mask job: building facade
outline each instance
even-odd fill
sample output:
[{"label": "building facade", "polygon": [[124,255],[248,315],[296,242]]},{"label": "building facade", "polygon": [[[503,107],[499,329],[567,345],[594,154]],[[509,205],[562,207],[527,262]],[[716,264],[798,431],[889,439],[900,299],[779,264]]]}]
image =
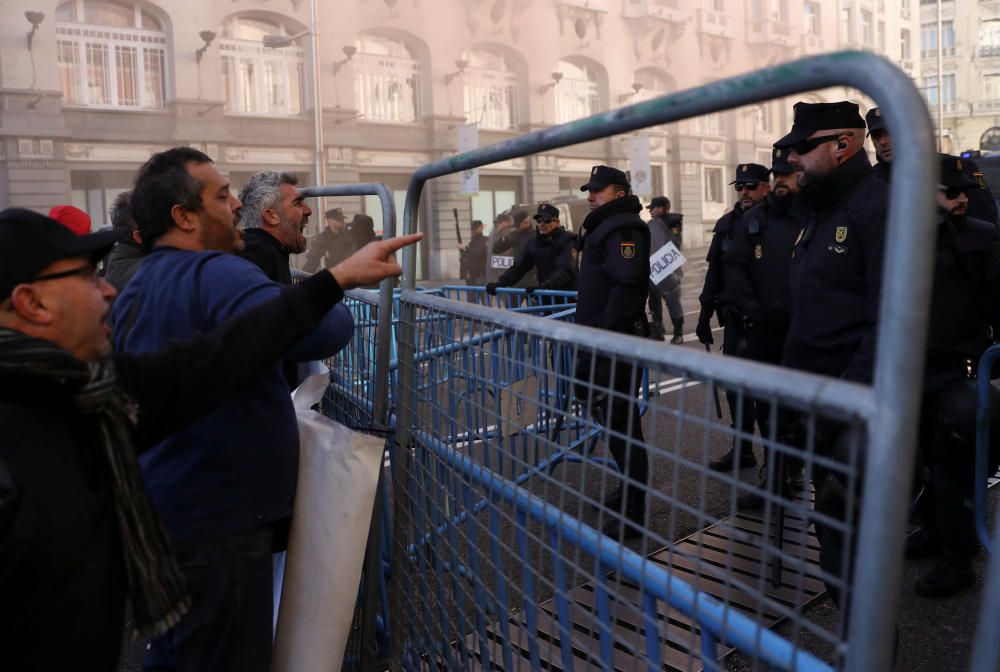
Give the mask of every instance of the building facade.
[{"label": "building facade", "polygon": [[969,150],[1000,151],[1000,0],[948,0],[940,3],[941,24],[938,30],[938,0],[922,0],[920,6],[920,40],[921,74],[920,85],[942,138],[942,151],[954,153]]},{"label": "building facade", "polygon": [[[847,46],[881,52],[918,78],[921,61],[915,57],[922,8],[878,0],[318,0],[318,58],[311,51],[311,0],[5,0],[0,10],[0,203],[41,209],[69,201],[88,210],[99,226],[116,194],[129,187],[134,171],[151,152],[181,143],[199,147],[213,157],[238,189],[256,170],[279,169],[297,172],[305,183],[315,182],[314,81],[321,91],[322,154],[328,182],[380,181],[395,189],[398,213],[413,168],[456,152],[460,127],[476,123],[480,145],[758,68]],[[728,186],[735,163],[769,160],[771,143],[791,125],[791,100],[766,103],[634,133],[649,139],[651,192],[666,193],[685,216],[687,245],[704,244],[716,219],[736,201]],[[422,202],[422,276],[452,277],[458,267],[453,207],[465,227],[471,217],[490,221],[495,213],[514,204],[574,194],[597,162],[628,168],[629,138],[616,137],[481,168],[477,195],[460,194],[458,175],[431,181]],[[325,203],[380,218],[377,200],[353,198]],[[847,97],[868,105],[855,91],[808,93],[813,100]]]}]

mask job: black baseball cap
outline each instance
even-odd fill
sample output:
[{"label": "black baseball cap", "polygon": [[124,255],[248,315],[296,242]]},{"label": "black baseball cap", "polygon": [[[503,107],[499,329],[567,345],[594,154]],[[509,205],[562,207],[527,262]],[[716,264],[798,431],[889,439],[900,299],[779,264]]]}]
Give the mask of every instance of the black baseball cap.
[{"label": "black baseball cap", "polygon": [[652,199],[650,203],[647,207],[647,209],[651,210],[658,207],[663,207],[670,208],[670,202],[668,198],[664,196],[657,196]]},{"label": "black baseball cap", "polygon": [[0,300],[6,299],[17,285],[32,281],[48,266],[61,259],[86,256],[95,264],[108,254],[115,243],[127,237],[128,230],[111,230],[83,235],[76,235],[57,221],[31,210],[16,208],[0,211]]},{"label": "black baseball cap", "polygon": [[538,206],[537,212],[533,217],[536,222],[542,219],[559,219],[561,215],[557,207],[547,203],[543,203]]},{"label": "black baseball cap", "polygon": [[778,148],[776,147],[772,149],[772,162],[770,172],[774,174],[789,174],[795,172],[794,168],[788,161],[788,156],[791,151],[786,148]]},{"label": "black baseball cap", "polygon": [[331,219],[339,221],[346,222],[346,217],[342,209],[338,207],[330,209],[325,212],[325,219]]},{"label": "black baseball cap", "polygon": [[866,115],[865,119],[867,126],[869,135],[878,131],[886,131],[887,129],[884,118],[879,107],[873,107]]},{"label": "black baseball cap", "polygon": [[785,148],[807,138],[814,133],[821,130],[830,130],[852,128],[865,129],[866,125],[860,114],[858,104],[847,101],[841,101],[832,103],[813,103],[797,102],[794,106],[794,119],[791,131],[775,143],[774,147]]},{"label": "black baseball cap", "polygon": [[949,188],[961,188],[966,189],[979,188],[980,184],[966,172],[968,167],[965,161],[959,157],[946,154],[940,154],[940,185]]},{"label": "black baseball cap", "polygon": [[580,187],[581,191],[599,190],[603,189],[612,184],[618,184],[630,187],[630,182],[626,173],[618,169],[604,165],[597,165],[592,168],[590,179],[587,183]]},{"label": "black baseball cap", "polygon": [[767,168],[761,164],[751,163],[737,165],[735,180],[729,183],[732,184],[750,182],[768,182],[769,178],[769,172]]}]

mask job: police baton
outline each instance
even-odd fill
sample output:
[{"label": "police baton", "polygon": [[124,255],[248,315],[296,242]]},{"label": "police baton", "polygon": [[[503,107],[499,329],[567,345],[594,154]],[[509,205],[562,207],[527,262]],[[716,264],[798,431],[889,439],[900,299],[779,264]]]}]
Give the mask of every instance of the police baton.
[{"label": "police baton", "polygon": [[458,212],[457,208],[453,208],[454,221],[458,246],[463,244]]},{"label": "police baton", "polygon": [[[722,413],[720,400],[718,388],[714,383],[712,388],[716,412],[719,419],[722,419]],[[707,352],[711,353],[711,347],[709,343],[705,343],[705,348]]]}]

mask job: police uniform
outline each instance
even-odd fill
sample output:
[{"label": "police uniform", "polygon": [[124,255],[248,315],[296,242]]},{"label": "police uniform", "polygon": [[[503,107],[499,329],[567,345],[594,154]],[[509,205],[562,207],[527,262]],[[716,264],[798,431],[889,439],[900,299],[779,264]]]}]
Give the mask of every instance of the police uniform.
[{"label": "police uniform", "polygon": [[[487,286],[487,291],[493,290],[497,287],[513,286],[533,268],[537,268],[537,276],[540,287],[544,289],[565,290],[576,290],[575,245],[576,236],[560,227],[546,235],[537,233],[528,239],[516,257],[513,265],[504,272],[497,281]],[[542,203],[533,219],[537,222],[542,219],[558,219],[560,215],[559,210],[551,204]]]},{"label": "police uniform", "polygon": [[[888,131],[884,118],[879,107],[874,107],[866,114],[865,121],[868,131],[869,136],[875,133]],[[885,161],[879,157],[873,169],[873,173],[877,179],[888,184],[891,180],[891,161]]]},{"label": "police uniform", "polygon": [[[993,223],[943,212],[939,215],[922,410],[921,443],[929,476],[920,504],[925,529],[908,544],[908,555],[915,556],[943,553],[941,561],[915,585],[917,592],[927,597],[944,597],[975,583],[970,558],[978,549],[972,508],[965,504],[973,498],[977,400],[975,374],[981,354],[990,346],[1000,324],[1000,246]],[[941,187],[972,191],[979,185],[964,172],[964,159],[941,154]],[[991,391],[991,470],[997,468],[1000,433],[1000,394],[994,387]]]},{"label": "police uniform", "polygon": [[[352,254],[354,240],[346,227],[339,230],[334,230],[326,227],[309,242],[306,260],[303,266],[303,270],[310,273],[315,272],[321,268],[329,268],[339,263]],[[335,208],[325,212],[325,219],[334,219],[346,224],[346,218],[341,208]]]},{"label": "police uniform", "polygon": [[[796,194],[792,210],[803,227],[795,243],[789,273],[789,326],[782,357],[784,366],[867,384],[872,380],[889,187],[874,176],[867,155],[862,149],[823,177]],[[796,103],[792,131],[774,144],[779,149],[791,148],[818,131],[834,129],[856,129],[862,133],[865,126],[856,104],[845,101],[833,103]],[[833,518],[843,519],[843,488],[839,474],[815,462],[811,471],[817,490],[816,509]],[[841,531],[817,521],[816,528],[820,543],[820,565],[827,574],[846,580],[849,573],[843,565],[844,541]],[[840,425],[829,421],[817,422],[816,452],[846,463],[853,459],[844,452],[857,446]],[[841,595],[839,582],[826,583],[835,602],[847,610],[847,596]]]},{"label": "police uniform", "polygon": [[[580,251],[580,267],[576,316],[576,323],[620,333],[645,336],[648,327],[645,317],[649,272],[649,229],[639,215],[642,207],[637,196],[628,195],[613,200],[591,211],[583,223],[577,246]],[[607,443],[621,473],[627,475],[630,483],[624,488],[625,516],[631,524],[624,525],[624,536],[640,535],[645,525],[645,491],[648,480],[648,463],[638,406],[635,400],[642,372],[628,363],[619,363],[613,372],[607,357],[592,358],[589,352],[579,352],[576,363],[576,395],[595,419],[610,430]],[[582,191],[603,189],[611,184],[629,185],[628,178],[622,171],[606,166],[594,166],[588,183],[581,187]],[[617,520],[610,520],[603,530],[610,536],[619,538],[623,531]],[[620,501],[605,503],[611,508],[618,509]],[[616,394],[608,395],[605,391],[613,384]],[[632,445],[626,440],[622,436],[631,436]]]},{"label": "police uniform", "polygon": [[473,232],[467,248],[461,252],[461,276],[471,285],[478,286],[484,284],[487,270],[488,257],[487,240],[482,231],[482,223],[477,221],[473,226]]},{"label": "police uniform", "polygon": [[[732,305],[723,301],[726,289],[725,280],[724,258],[732,244],[734,234],[745,212],[741,204],[737,202],[732,210],[717,221],[706,260],[708,264],[702,292],[699,298],[701,310],[696,331],[702,343],[711,343],[710,318],[715,312],[723,329],[723,353],[730,356],[743,357],[746,351],[746,333],[742,316],[738,315]],[[745,394],[741,402],[737,392],[727,391],[726,396],[734,429],[737,418],[741,418],[740,432],[749,437],[753,435],[755,423],[753,403]],[[744,438],[737,443],[738,447],[711,463],[710,468],[719,471],[731,470],[733,460],[738,458],[740,467],[750,467],[756,464],[751,438]],[[769,171],[764,165],[752,163],[738,165],[734,181],[729,184],[752,182],[765,183],[769,182]]]},{"label": "police uniform", "polygon": [[968,209],[968,217],[992,223],[995,229],[1000,233],[1000,219],[995,198],[985,181],[983,174],[976,163],[971,159],[962,159],[964,173],[967,178],[971,178],[976,183],[976,187],[969,188],[967,195],[969,200]]}]

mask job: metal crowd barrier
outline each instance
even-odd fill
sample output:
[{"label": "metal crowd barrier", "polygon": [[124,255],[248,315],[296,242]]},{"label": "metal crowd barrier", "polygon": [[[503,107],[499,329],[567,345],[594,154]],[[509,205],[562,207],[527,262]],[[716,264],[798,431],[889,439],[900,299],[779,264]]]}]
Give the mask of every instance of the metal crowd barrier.
[{"label": "metal crowd barrier", "polygon": [[988,478],[994,474],[989,474],[990,416],[990,397],[992,385],[991,379],[995,364],[1000,357],[1000,345],[995,345],[985,351],[980,359],[977,372],[977,382],[978,394],[975,475],[975,526],[980,542],[988,552],[992,552],[992,543],[989,533],[987,518],[987,498]]},{"label": "metal crowd barrier", "polygon": [[[405,250],[403,287],[398,302],[397,444],[393,456],[393,565],[390,598],[392,656],[404,669],[633,668],[719,669],[720,646],[734,647],[752,666],[796,670],[831,669],[804,647],[800,632],[830,648],[846,670],[885,670],[891,665],[917,421],[929,298],[936,161],[927,109],[908,76],[880,57],[860,52],[842,52],[797,61],[643,102],[425,165],[415,172],[406,195],[404,232],[418,231],[419,201],[426,180],[506,160],[815,89],[847,85],[873,96],[894,132],[895,156],[874,386],[868,387],[653,342],[414,291],[415,251]],[[760,485],[706,467],[736,439],[756,440],[761,455],[797,458],[823,497],[814,504],[812,491],[786,492],[772,474]],[[640,487],[642,454],[650,463],[649,519],[637,539],[620,543],[596,531],[629,511],[603,501],[616,483]],[[535,375],[573,392],[573,409],[560,408],[557,397],[540,395],[537,382],[516,388],[484,365],[499,360],[498,370],[515,370],[517,343],[528,343],[540,353],[564,352],[573,367],[559,367],[555,358],[541,357]],[[625,462],[624,473],[592,461],[548,470],[547,461],[573,440],[566,426],[596,430],[605,446],[617,447]],[[770,425],[757,440],[714,417],[710,392],[717,386],[764,406]],[[841,594],[842,622],[832,630],[808,618],[801,610],[825,585]],[[650,400],[636,436],[638,379],[645,368],[650,380],[675,392]],[[763,510],[751,517],[736,510],[736,497],[750,491],[764,498]],[[821,533],[829,551],[840,540],[839,563],[819,565],[814,529]],[[788,620],[791,638],[775,635],[768,626]],[[489,427],[516,438],[517,449],[495,438]],[[572,420],[557,429],[560,413]]]},{"label": "metal crowd barrier", "polygon": [[[362,432],[386,435],[391,447],[389,419],[389,367],[394,339],[392,332],[393,279],[382,280],[378,291],[350,290],[344,300],[356,320],[351,343],[329,362],[331,382],[323,402],[323,411],[343,424]],[[351,632],[346,647],[343,669],[373,670],[378,668],[381,661],[387,658],[389,625],[387,584],[392,550],[389,497],[383,469],[380,474],[370,529],[362,579]],[[396,235],[396,213],[392,191],[384,183],[361,183],[349,185],[307,187],[299,190],[305,197],[322,197],[376,195],[382,207],[383,237],[390,238]]]}]

